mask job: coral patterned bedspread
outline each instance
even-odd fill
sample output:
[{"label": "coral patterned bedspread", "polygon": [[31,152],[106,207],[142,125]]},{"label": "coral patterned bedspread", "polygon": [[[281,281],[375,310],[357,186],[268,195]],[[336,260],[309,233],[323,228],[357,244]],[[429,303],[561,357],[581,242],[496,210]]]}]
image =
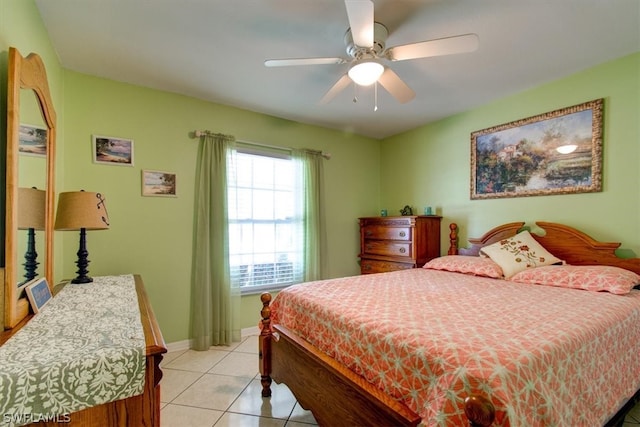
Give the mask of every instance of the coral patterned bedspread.
[{"label": "coral patterned bedspread", "polygon": [[526,284],[433,270],[412,269],[402,271],[312,282],[290,287],[279,293],[272,303],[273,321],[294,330],[302,337],[405,404],[420,415],[425,426],[464,426],[463,400],[470,392],[480,392],[491,399],[497,408],[497,426],[602,426],[640,386],[640,290],[622,295]]}]

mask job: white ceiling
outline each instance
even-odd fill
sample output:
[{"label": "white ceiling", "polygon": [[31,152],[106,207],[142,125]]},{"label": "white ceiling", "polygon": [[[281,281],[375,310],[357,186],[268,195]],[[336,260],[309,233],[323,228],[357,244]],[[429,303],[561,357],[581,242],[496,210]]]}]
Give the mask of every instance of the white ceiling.
[{"label": "white ceiling", "polygon": [[479,37],[480,46],[477,52],[387,63],[416,93],[415,100],[401,105],[382,88],[378,89],[378,111],[374,112],[373,87],[357,89],[358,103],[353,103],[354,89],[351,85],[325,106],[318,101],[348,69],[348,64],[265,68],[264,59],[311,57],[347,57],[343,37],[349,25],[344,2],[340,0],[35,0],[63,67],[74,71],[181,94],[301,122],[353,132],[374,138],[384,138],[574,73],[590,67],[640,50],[640,0],[375,0],[375,19],[390,29],[386,47],[475,32]]}]

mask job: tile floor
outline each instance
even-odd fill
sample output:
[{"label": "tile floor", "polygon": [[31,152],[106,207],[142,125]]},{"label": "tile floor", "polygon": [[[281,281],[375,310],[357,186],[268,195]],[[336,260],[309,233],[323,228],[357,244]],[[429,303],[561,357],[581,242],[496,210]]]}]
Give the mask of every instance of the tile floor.
[{"label": "tile floor", "polygon": [[[188,350],[172,352],[165,355],[162,365],[164,375],[161,384],[161,427],[309,427],[317,424],[311,413],[302,409],[286,386],[273,383],[274,396],[270,399],[262,399],[260,395],[261,386],[257,369],[257,336],[248,336],[241,343],[228,347],[212,347],[209,351],[203,352]],[[640,427],[640,404],[638,404],[627,417],[623,427]]]},{"label": "tile floor", "polygon": [[312,414],[302,409],[286,386],[272,383],[273,396],[269,399],[262,399],[258,370],[258,343],[257,336],[249,336],[240,343],[229,347],[213,347],[207,352],[188,350],[166,353],[162,363],[163,377],[161,384],[161,427],[309,427],[317,424]]}]

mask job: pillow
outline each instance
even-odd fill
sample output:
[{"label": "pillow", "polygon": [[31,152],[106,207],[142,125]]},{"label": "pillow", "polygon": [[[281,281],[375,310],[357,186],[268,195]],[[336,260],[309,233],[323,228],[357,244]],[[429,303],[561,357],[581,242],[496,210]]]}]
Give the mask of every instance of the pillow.
[{"label": "pillow", "polygon": [[432,259],[422,267],[428,269],[440,270],[493,278],[503,278],[503,273],[499,265],[497,265],[492,259],[473,256],[449,255]]},{"label": "pillow", "polygon": [[571,288],[593,291],[606,291],[615,294],[628,294],[634,286],[640,283],[640,276],[634,272],[618,267],[594,265],[585,266],[563,265],[561,266],[548,266],[532,269],[527,269],[516,274],[510,278],[511,281],[543,285]]},{"label": "pillow", "polygon": [[551,254],[531,236],[530,232],[525,230],[510,238],[502,240],[491,245],[483,247],[480,251],[480,253],[490,258],[500,266],[504,274],[504,277],[508,279],[515,274],[528,268],[544,266],[563,262]]}]

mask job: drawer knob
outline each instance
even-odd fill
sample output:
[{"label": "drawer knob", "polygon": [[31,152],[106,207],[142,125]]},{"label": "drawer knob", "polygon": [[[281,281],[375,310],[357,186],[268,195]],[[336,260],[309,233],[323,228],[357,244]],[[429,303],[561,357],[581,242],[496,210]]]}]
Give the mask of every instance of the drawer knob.
[{"label": "drawer knob", "polygon": [[369,237],[373,235],[372,231],[366,231],[365,234],[365,236]]},{"label": "drawer knob", "polygon": [[404,231],[402,231],[399,233],[400,237],[404,237],[406,236],[406,232]]},{"label": "drawer knob", "polygon": [[406,249],[404,248],[400,248],[399,251],[400,253],[404,254],[406,251]]},{"label": "drawer knob", "polygon": [[372,249],[372,246],[370,245],[366,245],[365,248],[368,252],[369,251]]}]

